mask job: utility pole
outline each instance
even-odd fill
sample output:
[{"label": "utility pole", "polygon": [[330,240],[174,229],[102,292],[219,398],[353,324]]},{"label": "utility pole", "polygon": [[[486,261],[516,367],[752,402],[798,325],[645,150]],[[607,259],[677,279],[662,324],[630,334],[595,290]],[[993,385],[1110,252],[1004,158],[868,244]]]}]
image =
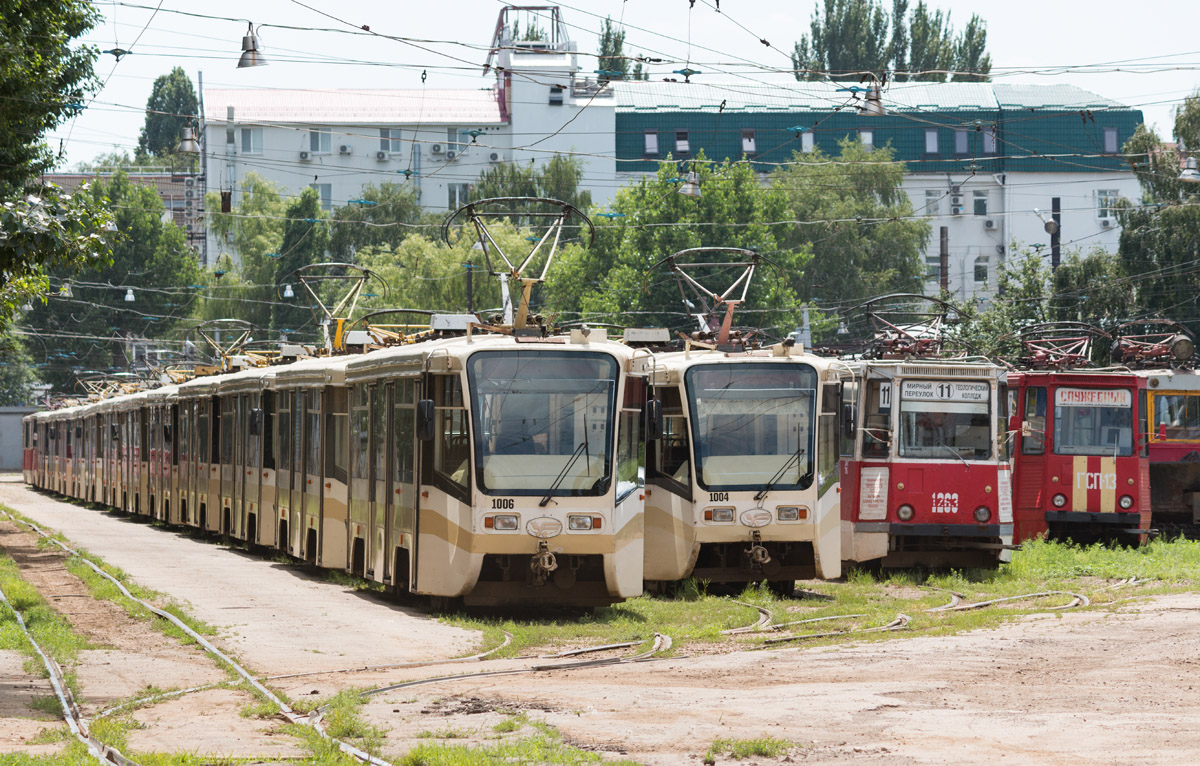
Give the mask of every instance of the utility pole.
[{"label": "utility pole", "polygon": [[1061,260],[1060,239],[1061,241],[1061,203],[1059,197],[1053,197],[1051,211],[1054,224],[1051,234],[1051,266],[1053,271],[1059,267]]},{"label": "utility pole", "polygon": [[948,227],[942,226],[940,229],[940,285],[941,289],[944,293],[949,291],[949,260],[948,237]]}]

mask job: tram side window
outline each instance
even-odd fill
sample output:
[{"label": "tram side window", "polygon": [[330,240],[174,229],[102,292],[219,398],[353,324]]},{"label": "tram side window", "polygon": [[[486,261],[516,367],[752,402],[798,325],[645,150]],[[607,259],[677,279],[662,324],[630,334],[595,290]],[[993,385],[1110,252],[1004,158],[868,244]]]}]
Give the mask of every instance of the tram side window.
[{"label": "tram side window", "polygon": [[818,491],[820,495],[839,478],[839,430],[838,425],[840,397],[836,385],[827,384],[822,388],[818,427],[817,463],[818,471]]},{"label": "tram side window", "polygon": [[1200,395],[1176,394],[1156,394],[1153,399],[1155,410],[1155,429],[1160,439],[1188,441],[1200,440]]},{"label": "tram side window", "polygon": [[[145,450],[149,449],[149,444],[147,438],[148,419],[146,411],[141,411],[137,413],[137,418],[139,425],[139,436],[137,444],[139,450]],[[148,454],[144,451],[140,453],[140,459],[144,461],[148,459]]]},{"label": "tram side window", "polygon": [[221,400],[221,430],[219,462],[224,465],[231,465],[233,461],[233,443],[235,432],[235,397],[229,396]]},{"label": "tram side window", "polygon": [[467,412],[463,406],[461,379],[456,375],[439,375],[431,377],[435,408],[435,441],[433,447],[432,480],[449,493],[464,500],[468,498],[470,476],[469,459],[470,454]]},{"label": "tram side window", "polygon": [[1013,394],[1006,384],[1000,384],[998,393],[999,411],[998,425],[1001,449],[1000,456],[1002,460],[1009,460],[1011,456],[1012,437],[1007,432],[1010,415],[1015,411],[1013,407],[1014,399]]},{"label": "tram side window", "polygon": [[255,433],[250,425],[254,410],[258,408],[260,403],[260,395],[252,394],[245,398],[245,415],[242,421],[245,425],[246,441],[246,448],[245,463],[248,467],[257,468],[259,461],[259,450],[263,432]]},{"label": "tram side window", "polygon": [[347,474],[348,464],[349,417],[348,410],[348,390],[331,388],[326,393],[327,411],[326,423],[327,433],[325,476],[336,481],[345,483],[349,480]]},{"label": "tram side window", "polygon": [[321,471],[320,456],[321,425],[316,391],[306,391],[305,398],[308,408],[305,424],[307,443],[305,466],[307,473],[313,475],[319,475]]},{"label": "tram side window", "polygon": [[893,395],[893,384],[889,381],[874,380],[867,382],[863,421],[860,431],[862,435],[862,457],[880,458],[887,457],[891,439],[890,421]]},{"label": "tram side window", "polygon": [[[398,485],[412,485],[414,481],[415,456],[414,452],[415,422],[413,403],[414,380],[400,380],[395,383],[395,407],[393,417],[394,450],[393,469],[394,473],[393,480]],[[402,503],[412,503],[412,495],[401,486],[403,497]]]},{"label": "tram side window", "polygon": [[275,392],[267,391],[262,394],[263,425],[262,430],[263,449],[262,454],[262,468],[267,469],[275,469],[275,433],[274,429],[275,413]]},{"label": "tram side window", "polygon": [[1047,393],[1045,387],[1029,387],[1026,391],[1025,399],[1024,422],[1029,424],[1030,431],[1029,435],[1022,438],[1022,454],[1040,454],[1044,452],[1046,420]]},{"label": "tram side window", "polygon": [[643,483],[640,477],[640,467],[645,464],[645,444],[641,436],[641,426],[642,404],[645,398],[646,383],[644,379],[631,377],[626,379],[623,405],[619,414],[617,453],[617,488],[616,497],[618,502]]},{"label": "tram side window", "polygon": [[211,430],[210,435],[210,462],[217,465],[220,461],[220,455],[219,455],[221,428],[220,401],[217,397],[213,397],[210,402],[209,406]]},{"label": "tram side window", "polygon": [[[303,468],[303,429],[305,421],[305,403],[310,394],[303,391],[297,391],[293,394],[292,427],[293,431],[292,448],[292,470],[298,474]],[[298,487],[303,485],[298,483]]]},{"label": "tram side window", "polygon": [[351,425],[353,449],[352,466],[352,478],[357,479],[367,479],[369,462],[369,425],[368,390],[366,384],[358,384],[353,387],[353,407],[351,415]]},{"label": "tram side window", "polygon": [[277,448],[281,470],[290,470],[289,460],[291,452],[291,430],[290,393],[279,393],[277,401],[277,421],[278,435]]},{"label": "tram side window", "polygon": [[1153,436],[1148,427],[1151,398],[1148,391],[1143,391],[1139,401],[1140,412],[1141,448],[1141,455],[1145,458],[1149,453],[1148,448]]},{"label": "tram side window", "polygon": [[373,451],[374,464],[373,477],[374,481],[386,481],[386,460],[387,454],[385,438],[386,430],[386,392],[382,385],[376,385],[371,388],[371,444]]},{"label": "tram side window", "polygon": [[192,407],[191,403],[186,403],[181,406],[179,421],[179,428],[178,451],[182,455],[182,459],[185,464],[190,461],[190,436],[192,411]]},{"label": "tram side window", "polygon": [[197,442],[196,449],[197,460],[200,462],[208,462],[210,458],[210,437],[211,435],[207,402],[197,402],[196,437]]},{"label": "tram side window", "polygon": [[178,465],[181,446],[175,436],[179,431],[179,409],[177,404],[170,407],[171,418],[170,431],[167,433],[166,438],[171,447],[173,465]]},{"label": "tram side window", "polygon": [[691,450],[687,419],[683,412],[680,390],[675,387],[664,387],[655,391],[655,395],[662,401],[662,436],[653,446],[653,456],[652,477],[668,480],[659,484],[685,496],[689,496],[691,484],[690,462]]}]

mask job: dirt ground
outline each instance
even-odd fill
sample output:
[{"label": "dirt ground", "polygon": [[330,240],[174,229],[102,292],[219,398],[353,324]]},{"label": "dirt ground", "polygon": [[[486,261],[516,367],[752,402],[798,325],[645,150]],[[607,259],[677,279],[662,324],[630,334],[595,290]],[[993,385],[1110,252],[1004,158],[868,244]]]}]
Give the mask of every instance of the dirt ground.
[{"label": "dirt ground", "polygon": [[[438,682],[379,695],[366,704],[363,716],[389,733],[384,753],[396,755],[438,731],[454,731],[456,744],[495,742],[493,726],[515,711],[553,725],[575,746],[651,764],[699,764],[713,739],[771,736],[799,743],[789,754],[762,762],[920,764],[1127,764],[1194,763],[1200,744],[1200,593],[1132,601],[1119,611],[1042,614],[992,629],[953,636],[925,637],[813,649],[793,648],[690,657],[623,665]],[[329,669],[453,656],[476,646],[479,637],[446,627],[421,614],[307,578],[295,570],[109,515],[61,503],[10,482],[0,484],[0,500],[124,569],[144,586],[170,594],[220,629],[219,641],[264,674],[318,670],[322,675],[274,682],[293,698],[457,673],[528,666],[527,659],[355,674],[328,674]],[[100,700],[128,695],[147,679],[169,675],[175,685],[191,685],[220,672],[196,653],[135,625],[119,610],[72,597],[52,601],[103,649],[81,655],[80,683]],[[239,718],[236,692],[212,690],[139,710],[136,718],[147,726],[130,739],[135,749],[194,748],[216,736],[226,754],[286,757],[292,742],[277,735],[270,721]],[[36,734],[38,713],[15,717],[8,691],[45,683],[20,674],[22,658],[0,657],[0,752],[26,748],[14,721]],[[0,545],[32,581],[36,568],[15,529],[0,529]],[[66,595],[76,586],[60,574],[42,572],[41,592]],[[142,546],[165,546],[170,552],[148,553]]]}]

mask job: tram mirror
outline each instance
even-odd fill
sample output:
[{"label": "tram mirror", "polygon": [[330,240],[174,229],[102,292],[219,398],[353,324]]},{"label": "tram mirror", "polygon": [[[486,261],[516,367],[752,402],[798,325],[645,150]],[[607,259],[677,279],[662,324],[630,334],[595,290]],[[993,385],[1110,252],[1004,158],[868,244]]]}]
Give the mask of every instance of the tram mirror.
[{"label": "tram mirror", "polygon": [[250,411],[249,426],[250,434],[256,436],[261,435],[263,426],[263,419],[264,417],[262,408],[255,408]]},{"label": "tram mirror", "polygon": [[661,400],[651,399],[645,403],[645,433],[647,441],[655,441],[662,437],[662,404]]},{"label": "tram mirror", "polygon": [[435,432],[435,411],[433,399],[422,399],[417,402],[416,413],[416,432],[419,439],[423,441],[430,441],[434,438]]},{"label": "tram mirror", "polygon": [[119,441],[119,426],[115,423],[110,423],[110,436],[112,441]]},{"label": "tram mirror", "polygon": [[855,404],[846,402],[843,406],[843,436],[847,439],[852,439],[856,436],[857,409]]}]

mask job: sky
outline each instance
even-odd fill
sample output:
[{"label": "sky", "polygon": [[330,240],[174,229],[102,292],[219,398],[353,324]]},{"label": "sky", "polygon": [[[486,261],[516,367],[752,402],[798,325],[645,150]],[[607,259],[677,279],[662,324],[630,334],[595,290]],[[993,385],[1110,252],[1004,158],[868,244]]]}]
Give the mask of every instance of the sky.
[{"label": "sky", "polygon": [[[455,0],[447,3],[367,0],[163,0],[155,13],[156,0],[93,2],[105,20],[80,42],[132,51],[120,60],[103,53],[95,69],[105,85],[79,116],[52,131],[48,139],[65,150],[64,169],[116,149],[134,150],[154,78],[180,65],[195,82],[202,70],[205,87],[306,88],[422,88],[447,88],[489,88],[494,80],[481,72],[503,2],[496,0]],[[1160,135],[1170,135],[1174,107],[1200,86],[1200,40],[1194,3],[1187,0],[1143,0],[1135,4],[1110,0],[1009,0],[1004,3],[958,0],[952,3],[930,0],[931,7],[949,10],[957,30],[976,12],[986,21],[995,82],[1072,84],[1142,110]],[[594,53],[604,16],[624,25],[626,55],[646,54],[671,62],[651,65],[652,80],[673,76],[670,71],[688,66],[703,72],[694,79],[710,82],[792,82],[788,53],[799,36],[808,31],[815,0],[690,0],[640,0],[569,0],[560,6],[569,35],[581,52]],[[237,70],[242,36],[251,22],[257,27],[268,66]],[[352,32],[363,25],[399,40]],[[580,58],[585,72],[597,68],[592,58]],[[184,13],[199,13],[221,19],[198,18]]]}]

